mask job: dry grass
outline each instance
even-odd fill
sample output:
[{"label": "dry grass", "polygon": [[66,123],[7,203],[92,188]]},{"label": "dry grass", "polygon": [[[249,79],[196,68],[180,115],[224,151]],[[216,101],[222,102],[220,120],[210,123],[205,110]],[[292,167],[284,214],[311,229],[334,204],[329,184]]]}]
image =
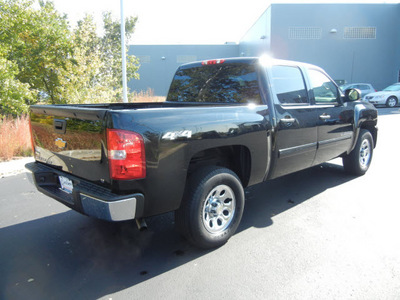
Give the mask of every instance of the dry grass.
[{"label": "dry grass", "polygon": [[135,92],[135,91],[130,94],[129,97],[129,102],[136,102],[140,103],[149,102],[161,102],[165,101],[165,97],[161,96],[155,96],[154,94],[154,90],[150,88],[149,88],[145,91]]},{"label": "dry grass", "polygon": [[0,161],[9,160],[16,156],[32,156],[31,139],[29,127],[29,118],[26,114],[17,118],[13,118],[10,116],[0,119]]}]

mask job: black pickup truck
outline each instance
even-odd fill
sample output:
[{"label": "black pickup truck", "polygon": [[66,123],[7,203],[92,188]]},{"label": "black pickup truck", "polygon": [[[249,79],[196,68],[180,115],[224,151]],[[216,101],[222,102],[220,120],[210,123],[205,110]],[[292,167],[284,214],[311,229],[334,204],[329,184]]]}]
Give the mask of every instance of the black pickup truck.
[{"label": "black pickup truck", "polygon": [[138,103],[87,105],[36,105],[31,107],[31,125],[35,162],[26,166],[32,173],[38,190],[83,214],[110,221],[136,220],[139,226],[144,223],[144,217],[175,211],[177,229],[192,243],[203,248],[217,247],[225,243],[235,232],[241,219],[245,203],[244,188],[271,179],[304,169],[341,156],[345,172],[362,176],[369,168],[377,139],[377,111],[371,104],[360,101],[360,93],[356,90],[348,90],[343,93],[325,72],[314,65],[262,58],[233,58],[211,60],[183,65],[176,71],[166,101],[162,103]]}]

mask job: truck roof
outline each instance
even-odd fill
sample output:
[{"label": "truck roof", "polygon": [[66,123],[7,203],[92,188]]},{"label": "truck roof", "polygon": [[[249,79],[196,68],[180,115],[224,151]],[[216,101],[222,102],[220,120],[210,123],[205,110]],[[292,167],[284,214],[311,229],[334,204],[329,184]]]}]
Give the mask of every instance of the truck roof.
[{"label": "truck roof", "polygon": [[211,65],[227,63],[241,63],[252,64],[260,62],[264,65],[293,65],[307,67],[311,67],[315,68],[320,69],[318,66],[307,63],[295,61],[276,59],[266,55],[258,57],[243,57],[221,58],[209,59],[187,63],[180,66],[179,68],[184,68],[184,69],[188,68],[197,67],[204,65]]}]

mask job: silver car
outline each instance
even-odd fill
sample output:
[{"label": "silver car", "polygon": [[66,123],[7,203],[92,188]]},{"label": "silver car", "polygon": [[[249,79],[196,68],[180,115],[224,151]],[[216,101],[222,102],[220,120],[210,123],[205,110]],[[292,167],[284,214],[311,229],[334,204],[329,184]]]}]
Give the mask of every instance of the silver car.
[{"label": "silver car", "polygon": [[362,99],[371,103],[371,104],[378,105],[385,105],[388,107],[394,107],[398,104],[398,100],[400,97],[400,83],[396,83],[394,84],[389,86],[383,90],[382,91],[368,94]]},{"label": "silver car", "polygon": [[346,84],[339,87],[344,91],[348,89],[357,89],[361,91],[361,97],[363,97],[368,94],[371,93],[373,93],[377,91],[371,84],[365,83],[354,83],[350,84]]}]

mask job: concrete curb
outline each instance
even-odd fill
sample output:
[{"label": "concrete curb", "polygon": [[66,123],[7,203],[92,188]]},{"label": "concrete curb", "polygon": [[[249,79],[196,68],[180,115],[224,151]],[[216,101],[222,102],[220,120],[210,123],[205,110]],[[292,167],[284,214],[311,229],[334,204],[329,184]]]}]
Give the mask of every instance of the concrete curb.
[{"label": "concrete curb", "polygon": [[34,157],[27,157],[29,158],[14,159],[10,161],[0,163],[0,178],[2,178],[16,175],[27,171],[25,168],[25,164],[34,161]]}]

